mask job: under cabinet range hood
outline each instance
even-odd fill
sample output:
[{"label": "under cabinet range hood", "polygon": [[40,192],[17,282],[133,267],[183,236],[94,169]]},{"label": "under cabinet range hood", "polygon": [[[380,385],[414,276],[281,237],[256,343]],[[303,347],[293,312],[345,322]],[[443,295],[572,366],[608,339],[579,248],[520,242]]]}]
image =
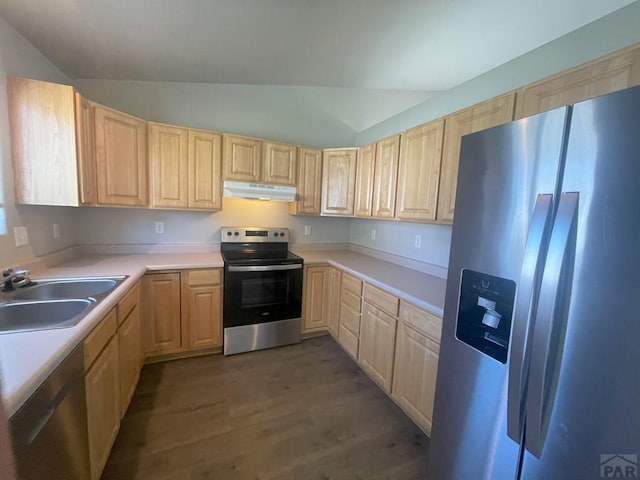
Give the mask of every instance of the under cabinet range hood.
[{"label": "under cabinet range hood", "polygon": [[294,201],[296,196],[296,187],[291,186],[262,184],[256,183],[232,181],[224,181],[223,186],[223,196],[230,197],[256,199],[290,202]]}]

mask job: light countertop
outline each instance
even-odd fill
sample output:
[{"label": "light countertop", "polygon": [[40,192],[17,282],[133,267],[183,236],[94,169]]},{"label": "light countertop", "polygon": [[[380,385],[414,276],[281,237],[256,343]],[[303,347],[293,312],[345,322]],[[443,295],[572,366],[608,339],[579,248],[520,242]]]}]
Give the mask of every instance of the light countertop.
[{"label": "light countertop", "polygon": [[198,253],[194,254],[153,254],[84,256],[56,267],[40,270],[33,275],[33,279],[53,277],[104,276],[126,275],[130,276],[124,282],[89,313],[78,325],[68,328],[16,333],[0,334],[0,380],[2,384],[2,399],[8,414],[12,415],[46,379],[64,359],[92,330],[95,326],[118,302],[129,289],[147,271],[223,267],[223,262],[219,253]]}]

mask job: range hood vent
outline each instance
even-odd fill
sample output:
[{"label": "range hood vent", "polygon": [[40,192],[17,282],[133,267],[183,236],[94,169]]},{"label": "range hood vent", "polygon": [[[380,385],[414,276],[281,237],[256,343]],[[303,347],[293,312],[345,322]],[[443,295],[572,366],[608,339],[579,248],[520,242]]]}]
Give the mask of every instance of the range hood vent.
[{"label": "range hood vent", "polygon": [[255,199],[272,200],[288,202],[294,201],[296,196],[296,187],[280,185],[271,185],[245,182],[229,181],[223,182],[223,195],[226,197],[231,197]]}]

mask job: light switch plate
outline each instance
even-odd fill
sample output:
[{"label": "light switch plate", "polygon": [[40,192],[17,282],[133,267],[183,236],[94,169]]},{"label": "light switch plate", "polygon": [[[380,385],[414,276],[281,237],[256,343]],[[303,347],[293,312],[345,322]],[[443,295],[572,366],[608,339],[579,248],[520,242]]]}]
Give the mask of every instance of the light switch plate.
[{"label": "light switch plate", "polygon": [[28,233],[27,228],[23,226],[18,227],[14,227],[14,231],[15,243],[16,247],[25,246],[29,244]]},{"label": "light switch plate", "polygon": [[310,236],[311,234],[311,225],[305,225],[304,228],[304,235],[306,236]]},{"label": "light switch plate", "polygon": [[415,248],[420,248],[421,246],[422,236],[420,235],[416,235],[414,244]]}]

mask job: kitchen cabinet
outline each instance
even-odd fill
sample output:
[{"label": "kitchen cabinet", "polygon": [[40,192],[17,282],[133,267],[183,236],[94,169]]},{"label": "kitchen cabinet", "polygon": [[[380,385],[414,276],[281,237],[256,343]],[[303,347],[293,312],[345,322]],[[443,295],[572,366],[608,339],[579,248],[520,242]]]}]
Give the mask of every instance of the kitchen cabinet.
[{"label": "kitchen cabinet", "polygon": [[224,179],[249,182],[259,182],[261,177],[262,141],[251,138],[232,135],[223,135],[223,151]]},{"label": "kitchen cabinet", "polygon": [[160,273],[148,274],[143,277],[142,284],[143,324],[144,350],[147,357],[164,354],[179,352],[182,346],[181,329],[181,282],[180,273],[174,273]]},{"label": "kitchen cabinet", "polygon": [[345,350],[350,355],[357,360],[360,337],[360,325],[362,305],[362,286],[363,282],[359,279],[345,272],[342,272],[340,295],[338,338],[338,342]]},{"label": "kitchen cabinet", "polygon": [[188,129],[166,125],[149,123],[149,159],[151,186],[151,207],[185,208],[188,204],[188,143],[189,133]]},{"label": "kitchen cabinet", "polygon": [[325,330],[327,326],[327,310],[328,304],[327,300],[328,284],[328,266],[324,265],[304,266],[304,297],[302,329],[302,333],[307,333]]},{"label": "kitchen cabinet", "polygon": [[322,195],[322,207],[321,211],[323,215],[348,216],[352,216],[354,211],[355,182],[357,162],[357,149],[324,149],[323,154]]},{"label": "kitchen cabinet", "polygon": [[188,129],[170,125],[149,123],[149,161],[151,176],[151,206],[163,208],[183,208],[216,210],[221,208],[221,150],[222,136],[214,132]]},{"label": "kitchen cabinet", "polygon": [[401,302],[400,309],[400,320],[398,325],[393,383],[392,396],[401,407],[428,435],[431,431],[433,408],[435,394],[439,348],[441,320],[433,315],[405,302]]},{"label": "kitchen cabinet", "polygon": [[15,198],[18,204],[73,206],[96,203],[96,167],[93,152],[93,121],[90,104],[70,86],[17,77],[8,77],[7,82],[10,133],[14,172]]},{"label": "kitchen cabinet", "polygon": [[372,216],[378,218],[393,218],[395,213],[395,209],[397,178],[400,142],[400,136],[396,135],[376,142],[375,164],[372,207]]},{"label": "kitchen cabinet", "polygon": [[147,138],[146,123],[137,118],[97,104],[93,104],[94,118],[95,155],[97,170],[97,183],[98,203],[102,205],[137,206],[146,206],[148,202],[147,182]]},{"label": "kitchen cabinet", "polygon": [[337,268],[330,266],[328,270],[327,301],[327,323],[330,334],[336,339],[338,338],[339,326],[340,302],[341,280],[342,271]]},{"label": "kitchen cabinet", "polygon": [[442,223],[452,223],[454,214],[459,159],[462,136],[505,123],[513,119],[515,99],[515,93],[509,93],[468,108],[445,117],[445,123],[441,170],[436,219]]},{"label": "kitchen cabinet", "polygon": [[289,214],[320,214],[321,210],[322,164],[322,150],[310,148],[300,147],[298,153],[299,160],[297,182],[297,196],[296,201],[289,204]]},{"label": "kitchen cabinet", "polygon": [[102,321],[85,340],[84,345],[85,367],[85,392],[87,408],[87,424],[89,443],[89,454],[92,480],[97,480],[100,476],[108,458],[110,451],[119,429],[121,414],[119,368],[118,342],[116,334],[117,320],[115,308]]},{"label": "kitchen cabinet", "polygon": [[442,152],[442,147],[444,132],[444,119],[440,119],[409,129],[401,134],[401,140],[399,160],[395,218],[399,220],[416,221],[435,221]]},{"label": "kitchen cabinet", "polygon": [[188,142],[189,142],[188,165],[188,207],[195,209],[220,210],[222,206],[222,190],[221,186],[222,164],[222,135],[218,133],[200,130],[189,129]]},{"label": "kitchen cabinet", "polygon": [[[182,310],[183,340],[186,336],[187,342],[184,347],[189,350],[193,350],[208,347],[222,346],[222,269],[204,269],[202,270],[192,270],[184,272],[182,276],[183,286],[183,295]],[[183,330],[187,330],[187,335]]]},{"label": "kitchen cabinet", "polygon": [[518,91],[515,118],[521,118],[545,111],[630,87],[640,84],[640,45],[637,44],[580,66],[543,79],[523,87]]},{"label": "kitchen cabinet", "polygon": [[358,158],[356,176],[356,184],[354,206],[354,215],[358,217],[370,217],[372,212],[372,206],[375,162],[376,144],[374,143],[359,148],[358,153]]},{"label": "kitchen cabinet", "polygon": [[387,392],[391,393],[396,337],[397,319],[386,313],[369,302],[365,301],[363,310],[358,358],[363,368],[369,375],[376,382]]},{"label": "kitchen cabinet", "polygon": [[297,146],[288,144],[272,142],[264,142],[263,147],[262,181],[266,183],[295,186],[297,178]]},{"label": "kitchen cabinet", "polygon": [[143,359],[140,308],[140,287],[137,283],[119,303],[117,308],[118,316],[118,327],[117,334],[119,357],[120,403],[120,416],[123,417],[128,407],[138,382]]},{"label": "kitchen cabinet", "polygon": [[143,278],[142,288],[143,316],[143,333],[146,359],[168,356],[180,356],[198,351],[203,352],[222,345],[222,290],[223,286],[222,269],[195,269],[191,270],[146,274]]}]

